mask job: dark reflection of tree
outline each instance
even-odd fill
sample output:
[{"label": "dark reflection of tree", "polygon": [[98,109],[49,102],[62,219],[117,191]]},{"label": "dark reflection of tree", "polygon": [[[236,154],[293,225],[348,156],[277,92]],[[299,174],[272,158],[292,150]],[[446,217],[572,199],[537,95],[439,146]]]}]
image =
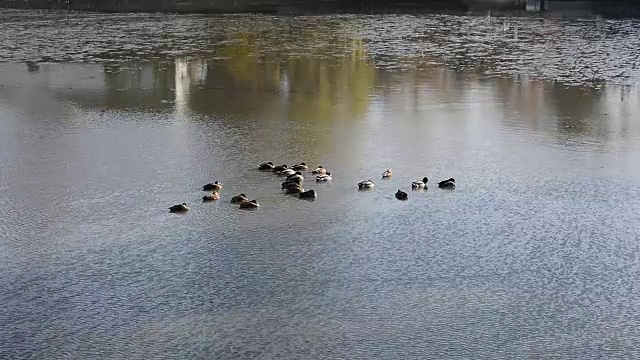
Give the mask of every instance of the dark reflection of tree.
[{"label": "dark reflection of tree", "polygon": [[173,97],[172,89],[174,85],[175,72],[173,64],[169,65],[165,62],[153,62],[155,63],[127,64],[126,66],[119,64],[104,64],[104,77],[105,91],[103,100],[101,105],[108,108],[153,108],[164,105],[165,107]]},{"label": "dark reflection of tree", "polygon": [[495,95],[506,112],[505,117],[508,123],[513,121],[513,115],[516,113],[521,121],[526,121],[531,128],[538,130],[542,130],[542,128],[548,126],[544,122],[549,121],[546,111],[545,96],[545,83],[523,76],[515,76],[494,78],[491,81]]},{"label": "dark reflection of tree", "polygon": [[279,67],[274,64],[256,63],[250,71],[237,73],[233,68],[234,65],[229,65],[227,60],[221,61],[211,61],[207,63],[207,75],[202,87],[192,88],[189,98],[189,107],[196,112],[224,117],[250,119],[266,111],[270,104],[278,98],[278,93],[274,90],[278,89],[279,77]]},{"label": "dark reflection of tree", "polygon": [[[106,63],[102,65],[102,71],[98,70],[98,65],[92,66],[94,73],[87,78],[91,79],[96,78],[95,82],[80,78],[76,79],[69,77],[64,87],[56,89],[57,94],[67,100],[72,101],[81,106],[106,110],[111,109],[153,109],[161,107],[170,107],[174,94],[172,89],[174,85],[174,65],[167,66],[167,62],[158,62],[154,63]],[[83,67],[82,72],[86,72],[86,66],[77,65]]]},{"label": "dark reflection of tree", "polygon": [[595,115],[602,96],[602,91],[596,89],[585,87],[570,87],[554,84],[547,88],[546,97],[554,112],[557,123],[558,132],[574,135],[580,135],[587,134],[599,136],[606,136],[606,132],[599,132],[603,127],[596,123],[602,119],[596,119]]},{"label": "dark reflection of tree", "polygon": [[[464,92],[465,88],[469,84],[465,77],[465,73],[450,70],[444,67],[425,67],[419,70],[415,70],[400,72],[392,72],[382,71],[377,75],[379,83],[388,86],[381,86],[378,91],[388,99],[405,100],[393,95],[400,90],[411,90],[404,95],[411,97],[415,106],[421,102],[420,87],[425,87],[429,89],[429,93],[430,101],[441,104],[454,103],[460,101]],[[395,84],[402,84],[402,89]]]},{"label": "dark reflection of tree", "polygon": [[599,109],[604,91],[587,87],[571,86],[532,79],[525,76],[514,76],[510,77],[497,78],[492,81],[496,95],[507,113],[506,118],[511,118],[514,113],[518,115],[520,119],[535,130],[544,131],[554,130],[558,134],[565,135],[585,135],[601,137],[607,137],[606,127],[601,122],[605,120],[599,117]]},{"label": "dark reflection of tree", "polygon": [[[375,80],[375,71],[365,52],[363,42],[352,39],[352,31],[340,31],[349,22],[320,20],[312,17],[293,22],[277,18],[259,18],[243,17],[224,22],[227,27],[221,28],[219,23],[210,23],[210,49],[202,49],[204,62],[197,57],[176,59],[175,62],[166,57],[153,57],[150,62],[124,63],[111,58],[113,54],[105,53],[104,78],[105,91],[100,93],[103,98],[90,100],[103,106],[118,108],[134,108],[169,107],[174,100],[180,103],[181,111],[188,109],[205,114],[213,114],[236,119],[251,119],[263,116],[276,116],[301,120],[330,120],[337,117],[357,118],[366,112],[369,93]],[[96,93],[86,96],[96,97]],[[175,97],[171,92],[175,88]]]},{"label": "dark reflection of tree", "polygon": [[[328,57],[321,46],[308,53],[298,55],[290,52],[267,56],[263,55],[262,47],[271,45],[263,43],[257,35],[239,33],[230,44],[221,48],[217,54],[220,60],[210,61],[207,66],[207,77],[202,87],[194,89],[190,98],[190,106],[194,111],[222,115],[244,116],[250,118],[262,116],[309,120],[331,120],[341,113],[350,117],[360,117],[366,110],[368,96],[375,80],[375,71],[371,63],[367,61],[362,43],[355,41],[346,42],[342,39],[336,40],[345,44],[341,53]],[[312,43],[315,35],[309,35]],[[277,40],[269,38],[268,42]]]},{"label": "dark reflection of tree", "polygon": [[357,56],[352,55],[337,62],[324,60],[304,59],[290,60],[287,65],[287,77],[289,81],[289,98],[287,110],[288,117],[296,119],[305,119],[329,121],[336,118],[358,118],[366,112],[368,104],[368,97],[375,80],[375,71],[372,65],[362,60],[357,60]]},{"label": "dark reflection of tree", "polygon": [[[245,135],[245,140],[264,147],[264,152],[275,147],[293,149],[309,154],[311,159],[331,148],[330,134],[315,129],[327,129],[314,124],[321,122],[354,121],[366,114],[375,79],[375,68],[366,58],[362,43],[355,41],[346,42],[342,39],[334,41],[334,45],[340,41],[343,45],[339,52],[327,43],[315,44],[313,35],[309,35],[309,42],[318,48],[304,50],[298,53],[290,49],[267,56],[262,50],[265,44],[258,36],[247,34],[237,34],[232,42],[220,48],[217,54],[218,59],[209,61],[206,66],[206,76],[201,86],[192,87],[189,97],[189,108],[196,113],[216,116],[219,125],[245,132],[250,129]],[[201,121],[210,121],[210,116],[200,116]],[[267,42],[276,40],[269,38]]]}]

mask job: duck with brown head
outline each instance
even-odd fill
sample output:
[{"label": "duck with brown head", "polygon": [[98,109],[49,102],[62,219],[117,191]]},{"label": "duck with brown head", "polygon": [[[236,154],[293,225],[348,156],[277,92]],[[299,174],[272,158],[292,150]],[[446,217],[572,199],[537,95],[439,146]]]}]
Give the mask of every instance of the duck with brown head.
[{"label": "duck with brown head", "polygon": [[299,179],[294,179],[294,180],[282,182],[282,189],[285,190],[292,187],[300,186],[302,185],[302,181]]},{"label": "duck with brown head", "polygon": [[286,181],[295,181],[299,180],[300,182],[304,181],[304,177],[303,177],[301,172],[298,171],[288,176],[287,175]]},{"label": "duck with brown head", "polygon": [[318,167],[312,170],[312,174],[326,174],[327,170],[321,165],[318,166]]},{"label": "duck with brown head", "polygon": [[292,166],[292,169],[296,171],[303,171],[308,170],[308,166],[303,162],[300,162],[302,163]]},{"label": "duck with brown head", "polygon": [[331,181],[332,179],[331,172],[327,172],[326,174],[322,174],[317,176],[316,178],[316,182],[324,182]]},{"label": "duck with brown head", "polygon": [[215,181],[214,183],[205,184],[202,189],[204,191],[219,191],[222,189],[223,185],[219,181]]},{"label": "duck with brown head", "polygon": [[244,201],[248,201],[248,199],[244,193],[242,193],[240,194],[235,196],[231,198],[231,203],[234,204],[238,203],[238,204]]},{"label": "duck with brown head", "polygon": [[202,197],[203,202],[209,202],[214,201],[220,199],[220,195],[218,192],[214,191],[213,192]]},{"label": "duck with brown head", "polygon": [[242,209],[255,209],[259,207],[257,200],[253,200],[249,201],[244,201],[240,203],[239,208]]},{"label": "duck with brown head", "polygon": [[286,188],[286,194],[298,194],[304,192],[304,190],[301,185],[297,185],[295,186],[291,186]]}]

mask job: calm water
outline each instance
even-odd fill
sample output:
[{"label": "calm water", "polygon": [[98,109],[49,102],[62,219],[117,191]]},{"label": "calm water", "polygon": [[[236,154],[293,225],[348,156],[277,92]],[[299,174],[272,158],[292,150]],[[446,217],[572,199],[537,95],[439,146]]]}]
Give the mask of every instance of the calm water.
[{"label": "calm water", "polygon": [[[444,16],[312,17],[112,15],[3,12],[0,45],[0,189],[5,199],[0,215],[0,358],[147,359],[156,358],[467,359],[562,358],[591,359],[640,358],[640,94],[637,67],[640,63],[640,24],[632,21],[595,21]],[[317,184],[307,175],[304,187],[320,194],[313,203],[281,194],[278,176],[254,170],[258,162],[291,163],[301,162],[329,167],[335,176],[331,184]],[[200,186],[214,180],[225,183],[222,200],[202,205]],[[397,201],[392,194],[427,175],[432,181],[428,191],[410,192],[408,202]],[[242,212],[228,200],[241,191],[262,204],[258,211]],[[455,192],[436,189],[435,181],[453,176],[459,181]],[[167,207],[186,200],[193,208],[185,215],[168,214]],[[357,192],[356,182],[370,178],[377,183],[374,191]],[[36,71],[27,71],[24,60],[48,60]],[[389,182],[378,179],[387,167],[396,173]]]}]

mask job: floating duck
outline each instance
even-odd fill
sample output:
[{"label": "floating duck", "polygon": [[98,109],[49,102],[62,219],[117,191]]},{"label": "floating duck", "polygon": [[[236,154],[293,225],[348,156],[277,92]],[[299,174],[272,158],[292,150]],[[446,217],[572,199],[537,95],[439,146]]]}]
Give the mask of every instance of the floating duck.
[{"label": "floating duck", "polygon": [[260,164],[258,166],[259,171],[260,170],[272,170],[274,168],[274,164],[271,162],[268,162]]},{"label": "floating duck", "polygon": [[272,171],[278,173],[283,171],[289,168],[288,167],[286,164],[282,165],[273,167]]},{"label": "floating duck", "polygon": [[439,182],[438,185],[439,188],[448,189],[454,189],[456,185],[455,183],[455,179],[454,178],[450,178],[446,180],[444,180]]},{"label": "floating duck", "polygon": [[244,201],[239,204],[240,209],[254,209],[259,207],[257,200],[252,200],[250,201]]},{"label": "floating duck", "polygon": [[421,181],[417,180],[412,182],[411,186],[413,187],[411,188],[415,190],[420,189],[426,189],[427,187],[428,178],[426,177],[424,177]]},{"label": "floating duck", "polygon": [[220,194],[217,192],[215,191],[202,197],[203,201],[204,202],[208,202],[220,199]]},{"label": "floating duck", "polygon": [[299,193],[299,198],[304,199],[310,199],[317,198],[317,196],[316,192],[312,189],[304,192]]},{"label": "floating duck", "polygon": [[408,200],[408,194],[405,192],[398,189],[398,190],[395,195],[396,198],[400,200]]},{"label": "floating duck", "polygon": [[180,204],[174,205],[169,208],[170,212],[174,213],[185,212],[190,210],[186,203],[184,203]]},{"label": "floating duck", "polygon": [[367,180],[359,183],[358,182],[358,187],[360,190],[369,189],[373,188],[375,186],[373,182],[371,180]]},{"label": "floating duck", "polygon": [[387,169],[382,175],[382,178],[388,178],[392,177],[393,174],[392,173],[391,169]]},{"label": "floating duck", "polygon": [[322,182],[331,181],[332,179],[331,173],[329,172],[325,173],[327,174],[322,174],[317,176],[316,179],[317,182]]},{"label": "floating duck", "polygon": [[313,170],[312,169],[312,174],[326,174],[327,170],[321,165],[319,166]]},{"label": "floating duck", "polygon": [[298,180],[302,182],[303,180],[304,182],[304,177],[303,177],[301,172],[295,172],[295,173],[288,176],[287,177],[286,181],[291,181]]},{"label": "floating duck", "polygon": [[286,169],[278,173],[278,175],[281,176],[287,176],[287,177],[291,175],[295,174],[295,171],[291,169]]},{"label": "floating duck", "polygon": [[223,186],[219,181],[215,181],[214,183],[211,183],[204,185],[202,190],[205,191],[217,191],[221,190]]},{"label": "floating duck", "polygon": [[291,168],[296,171],[303,171],[308,169],[308,166],[303,162],[300,163],[300,164],[292,166]]},{"label": "floating duck", "polygon": [[240,194],[235,196],[231,198],[231,203],[241,203],[244,201],[248,201],[248,199],[244,193],[242,193]]},{"label": "floating duck", "polygon": [[282,189],[285,189],[290,187],[301,186],[302,182],[300,179],[294,179],[294,180],[282,182]]},{"label": "floating duck", "polygon": [[299,185],[295,186],[287,187],[286,189],[286,193],[289,194],[296,194],[303,193],[304,191],[304,189]]}]

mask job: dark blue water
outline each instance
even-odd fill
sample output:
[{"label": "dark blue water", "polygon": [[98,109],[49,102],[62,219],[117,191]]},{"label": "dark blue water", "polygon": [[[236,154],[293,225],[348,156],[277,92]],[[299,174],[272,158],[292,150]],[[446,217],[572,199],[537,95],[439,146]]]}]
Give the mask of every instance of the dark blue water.
[{"label": "dark blue water", "polygon": [[[0,358],[144,359],[165,358],[303,358],[396,359],[636,358],[640,356],[638,299],[640,212],[640,100],[637,86],[585,82],[581,87],[519,75],[501,77],[431,65],[394,73],[370,57],[376,47],[350,40],[341,58],[313,56],[258,59],[241,47],[222,48],[226,55],[99,63],[45,63],[30,73],[22,62],[0,64],[0,189],[5,198],[0,214]],[[335,175],[331,183],[319,184],[307,173],[304,187],[318,192],[317,201],[303,201],[281,193],[279,176],[257,171],[256,164],[267,161],[324,165]],[[224,184],[221,201],[201,204],[201,185],[218,179]],[[242,211],[228,200],[242,191],[262,205],[255,211]],[[436,181],[455,176],[458,186],[453,192],[436,188]],[[168,206],[185,201],[193,208],[187,214],[169,214]],[[428,191],[410,191],[410,182],[429,176]],[[356,183],[369,178],[377,184],[372,191],[357,191]],[[393,198],[397,188],[410,192],[405,203]],[[305,26],[300,18],[287,18],[293,29]],[[392,180],[379,179],[388,167],[395,171]],[[248,42],[261,44],[259,26]],[[464,24],[478,18],[455,18]],[[385,18],[390,27],[400,20]]]}]

